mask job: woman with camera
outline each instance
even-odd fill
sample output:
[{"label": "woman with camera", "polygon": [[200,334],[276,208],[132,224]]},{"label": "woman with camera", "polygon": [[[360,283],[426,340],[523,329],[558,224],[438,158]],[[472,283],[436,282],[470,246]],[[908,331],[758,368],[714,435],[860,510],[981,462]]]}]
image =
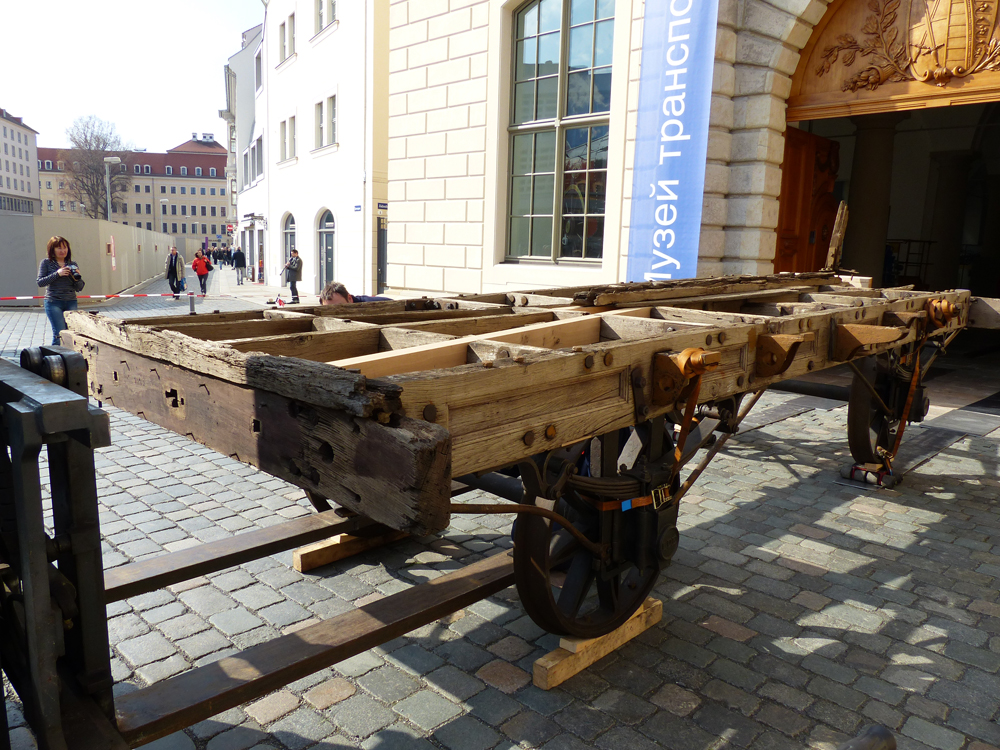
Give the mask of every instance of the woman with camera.
[{"label": "woman with camera", "polygon": [[47,287],[44,302],[44,308],[53,332],[52,345],[59,345],[59,333],[67,328],[63,313],[78,309],[77,292],[82,291],[85,285],[77,265],[72,261],[70,245],[67,239],[61,236],[54,236],[47,243],[47,257],[41,261],[38,274],[37,283],[39,287]]}]

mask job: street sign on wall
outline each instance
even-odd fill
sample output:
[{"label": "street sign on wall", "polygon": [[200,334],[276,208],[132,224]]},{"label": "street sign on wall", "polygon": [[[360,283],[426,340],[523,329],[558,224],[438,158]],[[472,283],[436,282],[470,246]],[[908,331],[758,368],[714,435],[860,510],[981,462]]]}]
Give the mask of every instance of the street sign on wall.
[{"label": "street sign on wall", "polygon": [[701,223],[718,8],[718,0],[645,0],[639,98],[627,274],[628,281],[688,278],[696,276]]}]

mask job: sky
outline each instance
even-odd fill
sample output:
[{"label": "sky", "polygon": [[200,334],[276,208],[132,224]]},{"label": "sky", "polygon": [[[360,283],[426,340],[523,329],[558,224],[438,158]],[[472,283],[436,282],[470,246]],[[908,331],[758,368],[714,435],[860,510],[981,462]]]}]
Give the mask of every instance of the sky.
[{"label": "sky", "polygon": [[123,140],[136,148],[161,153],[188,140],[193,132],[213,134],[224,145],[227,127],[217,112],[225,108],[224,65],[240,49],[242,32],[264,21],[264,7],[261,0],[172,0],[165,2],[137,0],[0,0],[0,16],[4,31],[0,47],[5,71],[0,80],[0,106],[38,132],[39,147],[69,147],[66,131],[76,118],[91,115],[112,123]]}]

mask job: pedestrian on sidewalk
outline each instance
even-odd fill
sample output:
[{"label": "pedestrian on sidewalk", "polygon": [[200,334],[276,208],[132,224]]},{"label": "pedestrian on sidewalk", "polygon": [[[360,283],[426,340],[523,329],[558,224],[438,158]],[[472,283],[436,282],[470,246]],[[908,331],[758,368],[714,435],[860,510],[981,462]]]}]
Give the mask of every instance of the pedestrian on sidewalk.
[{"label": "pedestrian on sidewalk", "polygon": [[246,259],[245,255],[240,247],[237,247],[232,256],[232,262],[236,271],[237,285],[243,285],[246,269]]},{"label": "pedestrian on sidewalk", "polygon": [[302,261],[299,257],[299,253],[295,248],[290,251],[291,256],[284,267],[286,278],[289,284],[292,297],[290,301],[294,304],[299,303],[299,298],[297,290],[297,283],[301,278]]},{"label": "pedestrian on sidewalk", "polygon": [[178,301],[180,292],[184,291],[184,283],[186,262],[184,257],[179,254],[176,247],[171,247],[169,252],[165,260],[165,277],[168,282],[171,291],[174,295],[174,299]]},{"label": "pedestrian on sidewalk", "polygon": [[67,239],[61,236],[54,236],[47,242],[47,256],[40,263],[37,281],[38,287],[47,287],[44,300],[44,309],[53,332],[52,345],[60,345],[59,333],[67,328],[64,315],[68,311],[76,310],[78,306],[77,292],[82,291],[85,285],[77,265],[72,261],[70,244]]},{"label": "pedestrian on sidewalk", "polygon": [[205,257],[201,249],[195,252],[195,257],[192,263],[192,267],[197,276],[199,282],[202,295],[207,295],[207,286],[208,274],[213,268],[213,266],[206,256]]}]

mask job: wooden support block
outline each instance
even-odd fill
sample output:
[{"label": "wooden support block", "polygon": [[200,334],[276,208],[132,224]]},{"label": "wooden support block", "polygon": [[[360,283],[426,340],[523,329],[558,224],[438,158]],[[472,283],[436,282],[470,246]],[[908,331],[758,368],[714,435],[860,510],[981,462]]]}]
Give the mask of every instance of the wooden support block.
[{"label": "wooden support block", "polygon": [[650,596],[630,619],[617,629],[603,636],[594,639],[564,638],[560,640],[560,647],[535,661],[533,672],[533,684],[541,689],[548,690],[561,684],[659,622],[662,616],[662,602]]},{"label": "wooden support block", "polygon": [[410,536],[406,531],[390,530],[385,533],[369,537],[358,537],[348,534],[340,534],[329,539],[314,543],[295,550],[293,554],[293,567],[300,572],[306,572],[323,566],[399,540]]}]

